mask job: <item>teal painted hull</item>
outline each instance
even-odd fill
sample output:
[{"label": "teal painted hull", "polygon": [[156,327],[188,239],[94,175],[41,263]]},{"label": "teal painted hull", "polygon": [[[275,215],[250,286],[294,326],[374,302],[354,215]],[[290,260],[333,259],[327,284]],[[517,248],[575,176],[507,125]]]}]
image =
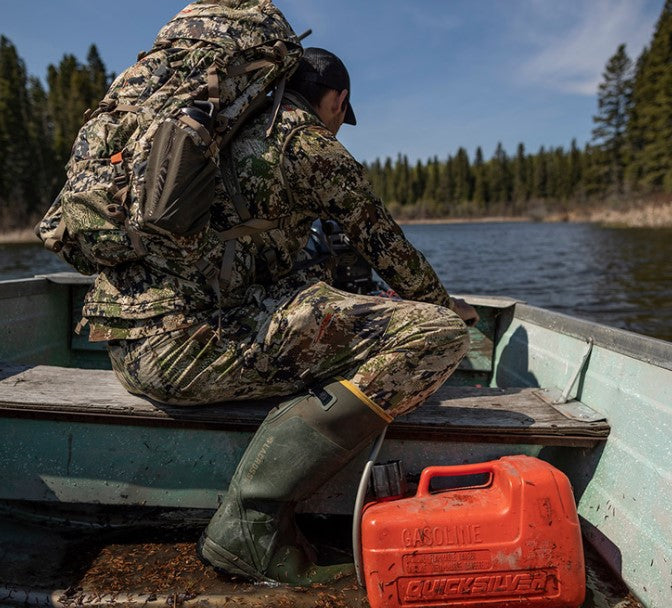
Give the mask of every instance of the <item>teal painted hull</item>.
[{"label": "teal painted hull", "polygon": [[609,439],[599,450],[585,450],[560,457],[556,463],[572,480],[585,535],[647,607],[672,607],[672,344],[646,338],[518,305],[511,323],[497,345],[495,364],[495,382],[563,387],[580,358],[587,338],[595,338],[595,345],[575,390],[579,399],[607,417],[611,428]]},{"label": "teal painted hull", "polygon": [[[483,313],[483,323],[473,335],[474,349],[454,382],[505,387],[538,387],[563,390],[580,366],[589,337],[595,344],[571,394],[607,418],[612,429],[608,441],[590,449],[501,440],[494,442],[468,440],[443,442],[426,439],[389,439],[379,460],[402,457],[408,472],[416,476],[427,465],[487,461],[504,455],[523,453],[547,460],[565,472],[572,481],[585,536],[647,608],[671,608],[672,596],[672,345],[508,301],[473,297]],[[41,506],[18,515],[37,521],[70,519],[72,525],[99,526],[100,518],[87,519],[83,505],[100,505],[107,508],[175,509],[201,520],[215,508],[251,435],[251,430],[227,431],[132,424],[58,420],[38,416],[1,418],[3,441],[0,447],[0,503],[15,516],[27,503]],[[103,368],[109,365],[101,348],[71,335],[84,286],[64,277],[55,282],[42,279],[0,283],[0,309],[7,337],[0,345],[0,362]],[[348,514],[354,501],[354,490],[363,463],[354,462],[301,508],[308,513]]]}]

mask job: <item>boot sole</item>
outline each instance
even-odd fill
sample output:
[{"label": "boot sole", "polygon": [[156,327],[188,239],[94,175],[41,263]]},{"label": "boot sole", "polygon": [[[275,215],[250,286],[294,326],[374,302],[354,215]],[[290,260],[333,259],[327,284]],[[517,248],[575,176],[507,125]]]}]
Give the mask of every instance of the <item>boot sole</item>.
[{"label": "boot sole", "polygon": [[213,568],[216,572],[248,578],[258,582],[274,582],[273,580],[265,576],[235,555],[229,552],[211,540],[203,532],[197,544],[196,551],[199,558],[205,565]]}]

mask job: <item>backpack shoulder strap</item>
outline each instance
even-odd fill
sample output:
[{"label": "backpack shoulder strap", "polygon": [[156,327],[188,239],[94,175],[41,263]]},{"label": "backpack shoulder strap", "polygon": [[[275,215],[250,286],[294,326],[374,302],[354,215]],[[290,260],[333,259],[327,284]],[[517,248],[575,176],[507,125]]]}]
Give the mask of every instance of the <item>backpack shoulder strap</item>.
[{"label": "backpack shoulder strap", "polygon": [[260,234],[276,228],[281,224],[279,219],[269,220],[253,218],[250,211],[249,204],[243,193],[235,165],[230,144],[224,152],[225,161],[222,171],[225,186],[231,197],[234,206],[242,222],[228,230],[218,233],[219,239],[228,243],[243,236],[250,236],[255,244],[258,251],[268,264],[269,270],[273,273],[277,266],[277,257],[275,251],[267,246]]}]

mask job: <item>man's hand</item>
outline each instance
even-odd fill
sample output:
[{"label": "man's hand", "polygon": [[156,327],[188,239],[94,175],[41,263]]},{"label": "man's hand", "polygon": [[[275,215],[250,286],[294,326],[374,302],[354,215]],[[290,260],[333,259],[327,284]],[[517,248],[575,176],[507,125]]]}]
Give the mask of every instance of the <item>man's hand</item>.
[{"label": "man's hand", "polygon": [[480,318],[474,307],[470,305],[465,301],[463,299],[451,298],[452,302],[451,309],[463,320],[467,326],[473,326],[478,322]]}]

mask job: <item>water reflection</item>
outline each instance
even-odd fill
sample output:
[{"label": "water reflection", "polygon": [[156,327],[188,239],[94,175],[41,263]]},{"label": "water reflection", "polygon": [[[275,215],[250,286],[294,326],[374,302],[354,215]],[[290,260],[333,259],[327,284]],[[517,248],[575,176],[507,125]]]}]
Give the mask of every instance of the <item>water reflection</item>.
[{"label": "water reflection", "polygon": [[[610,229],[588,224],[484,223],[480,224],[426,225],[404,226],[409,239],[424,252],[446,286],[451,292],[510,296],[529,303],[668,340],[672,337],[672,229]],[[38,245],[0,246],[0,279],[19,278],[41,273],[69,270],[68,266]]]},{"label": "water reflection", "polygon": [[0,280],[4,280],[30,277],[39,274],[74,270],[55,255],[38,244],[29,245],[0,245]]},{"label": "water reflection", "polygon": [[404,227],[410,240],[424,251],[446,286],[454,292],[504,295],[523,300],[529,303],[672,341],[672,229],[610,229],[588,224],[506,224],[483,224],[412,226]]},{"label": "water reflection", "polygon": [[672,230],[629,230],[603,229],[595,235],[596,251],[603,261],[603,270],[597,278],[602,298],[585,307],[586,312],[600,316],[605,323],[612,324],[643,333],[650,333],[647,325],[652,324],[659,329],[660,337],[672,340],[672,269],[670,262],[672,251]]}]

